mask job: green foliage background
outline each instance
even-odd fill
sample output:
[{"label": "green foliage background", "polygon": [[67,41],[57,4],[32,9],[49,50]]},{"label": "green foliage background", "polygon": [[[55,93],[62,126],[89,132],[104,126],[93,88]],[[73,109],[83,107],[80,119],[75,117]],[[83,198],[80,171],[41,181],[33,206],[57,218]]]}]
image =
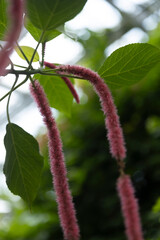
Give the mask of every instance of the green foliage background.
[{"label": "green foliage background", "polygon": [[[70,184],[73,194],[82,236],[82,240],[103,240],[107,239],[116,240],[125,240],[123,220],[121,214],[119,201],[116,191],[116,181],[118,174],[116,163],[111,157],[109,152],[104,125],[104,117],[100,107],[99,101],[89,84],[79,81],[79,87],[83,88],[84,95],[79,106],[74,104],[71,118],[67,118],[62,114],[59,120],[59,126],[64,144],[64,151],[66,158]],[[128,152],[126,162],[127,173],[131,174],[134,185],[136,189],[136,195],[139,200],[145,238],[147,240],[155,239],[156,240],[160,239],[159,227],[160,211],[159,204],[152,212],[152,207],[160,196],[159,186],[160,184],[160,171],[159,164],[160,154],[159,150],[160,140],[160,102],[159,93],[160,83],[159,79],[160,73],[160,68],[158,65],[143,81],[132,87],[124,88],[113,92],[124,132]],[[52,182],[48,164],[47,153],[47,148],[45,136],[41,136],[41,146],[43,153],[46,157],[45,162],[45,170],[42,178],[43,180],[37,197],[33,205],[32,213],[29,212],[24,202],[20,201],[15,204],[11,204],[12,210],[9,215],[1,216],[2,222],[0,233],[1,239],[10,240],[49,240],[53,239],[60,240],[63,238],[59,223],[54,193],[52,191]],[[6,196],[1,197],[6,199]]]},{"label": "green foliage background", "polygon": [[[74,104],[71,117],[68,118],[61,114],[58,121],[64,146],[64,150],[68,171],[69,182],[71,187],[81,231],[82,240],[125,240],[124,227],[119,201],[116,190],[116,180],[119,175],[115,161],[110,156],[104,123],[104,117],[100,107],[98,98],[89,84],[83,81],[78,81],[79,88],[82,88],[84,93],[80,105]],[[139,200],[145,240],[160,240],[159,224],[160,220],[160,147],[160,96],[159,92],[160,86],[160,64],[150,72],[144,80],[134,86],[112,91],[117,106],[125,136],[127,149],[126,169],[127,173],[131,175],[136,191],[136,195]],[[9,240],[62,240],[63,238],[57,214],[57,207],[55,199],[55,195],[52,189],[52,181],[48,162],[47,141],[45,135],[40,135],[38,139],[40,143],[42,153],[45,157],[45,166],[41,186],[39,190],[38,195],[33,204],[31,213],[23,200],[13,201],[3,193],[0,197],[8,202],[11,210],[9,213],[0,215],[1,220],[0,229],[0,239]],[[80,63],[96,71],[104,60],[104,51],[107,45],[106,32],[100,34],[96,33],[90,32],[90,38],[86,41],[80,38],[80,41],[85,47],[86,54]],[[159,42],[160,36],[156,30],[149,42],[160,47]],[[97,40],[99,44],[99,51],[96,52]]]}]

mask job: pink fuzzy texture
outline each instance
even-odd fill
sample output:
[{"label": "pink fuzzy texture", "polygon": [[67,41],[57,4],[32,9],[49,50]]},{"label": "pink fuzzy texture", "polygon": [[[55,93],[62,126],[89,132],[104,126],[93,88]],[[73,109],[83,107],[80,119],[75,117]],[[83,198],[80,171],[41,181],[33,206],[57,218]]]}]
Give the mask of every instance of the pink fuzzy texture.
[{"label": "pink fuzzy texture", "polygon": [[68,240],[78,240],[80,237],[79,232],[79,228],[78,226],[75,212],[71,194],[69,189],[67,177],[67,173],[64,161],[64,156],[62,152],[62,143],[60,139],[59,131],[58,130],[55,121],[53,117],[46,97],[43,89],[37,81],[34,81],[35,88],[30,84],[30,90],[33,97],[38,106],[41,113],[43,117],[43,120],[46,125],[48,130],[49,146],[50,161],[51,167],[51,171],[53,178],[54,188],[56,193],[58,206],[59,215],[64,234],[64,238]]},{"label": "pink fuzzy texture", "polygon": [[9,16],[11,19],[11,26],[6,36],[6,39],[5,39],[7,42],[3,49],[1,50],[0,55],[0,75],[4,75],[5,73],[5,69],[9,64],[10,62],[9,57],[13,50],[15,45],[15,43],[18,39],[21,31],[23,19],[23,4],[22,0],[10,0]]},{"label": "pink fuzzy texture", "polygon": [[[79,97],[75,89],[74,88],[74,87],[70,80],[66,77],[61,77],[64,81],[70,90],[77,103],[79,103],[80,102]],[[52,69],[56,69],[57,68],[56,65],[46,62],[44,62],[44,64],[47,68],[48,67]]]},{"label": "pink fuzzy texture", "polygon": [[90,81],[91,82],[100,98],[103,111],[106,116],[105,123],[108,130],[108,138],[110,145],[110,149],[112,156],[116,158],[118,160],[122,160],[125,158],[126,154],[126,150],[123,135],[118,116],[116,107],[115,107],[112,96],[108,87],[100,77],[98,74],[90,70],[80,66],[63,65],[65,66],[59,66],[58,69],[63,72],[63,71],[68,73],[71,74],[82,77]]},{"label": "pink fuzzy texture", "polygon": [[131,181],[130,176],[126,175],[122,175],[118,180],[117,184],[117,188],[121,202],[121,206],[124,219],[125,223],[126,233],[128,240],[143,240],[143,236],[140,218],[139,213],[138,203],[137,200],[134,195],[134,189]]}]

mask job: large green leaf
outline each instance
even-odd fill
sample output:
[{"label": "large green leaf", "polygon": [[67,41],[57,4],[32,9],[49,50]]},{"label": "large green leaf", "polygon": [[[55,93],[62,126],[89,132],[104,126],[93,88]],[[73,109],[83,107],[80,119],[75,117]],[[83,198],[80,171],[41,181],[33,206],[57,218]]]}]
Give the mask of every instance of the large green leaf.
[{"label": "large green leaf", "polygon": [[48,99],[50,106],[57,109],[58,110],[63,112],[70,117],[72,105],[73,101],[73,97],[70,91],[64,81],[59,77],[53,76],[49,76],[37,74],[33,77],[38,80],[43,87]]},{"label": "large green leaf", "polygon": [[[34,49],[32,47],[24,46],[20,46],[20,47],[25,55],[29,61],[30,61],[34,52]],[[15,48],[15,49],[18,55],[24,60],[25,60],[25,58],[18,47]],[[40,61],[39,60],[39,55],[37,51],[36,51],[33,61],[34,62]]]},{"label": "large green leaf", "polygon": [[[26,28],[37,42],[38,42],[42,34],[43,30],[41,30],[33,25],[29,19],[26,19],[25,22],[25,26]],[[42,43],[47,42],[55,38],[61,34],[61,32],[55,29],[54,30],[46,31],[45,30],[42,40],[40,42]]]},{"label": "large green leaf", "polygon": [[8,186],[12,193],[18,195],[28,202],[30,207],[32,202],[36,196],[40,183],[43,166],[43,158],[39,153],[39,149],[37,141],[29,134],[21,128],[15,124],[11,123],[6,126],[6,134],[4,140],[6,151],[6,157],[4,167],[4,173],[6,177],[6,181]]},{"label": "large green leaf", "polygon": [[160,62],[160,50],[157,48],[149,44],[141,43],[137,43],[135,44],[130,44],[120,48],[113,52],[106,60],[98,72],[99,74],[106,82],[111,88],[117,88],[136,83],[145,77],[148,72],[159,62]]},{"label": "large green leaf", "polygon": [[75,16],[81,11],[87,0],[27,0],[26,2],[27,12],[27,16],[36,27],[45,31],[48,30],[52,30],[59,26],[63,24],[67,21],[71,19]]},{"label": "large green leaf", "polygon": [[8,22],[7,18],[8,20],[7,15],[7,1],[5,0],[0,0],[0,40],[4,40],[4,36],[6,31],[7,31]]}]

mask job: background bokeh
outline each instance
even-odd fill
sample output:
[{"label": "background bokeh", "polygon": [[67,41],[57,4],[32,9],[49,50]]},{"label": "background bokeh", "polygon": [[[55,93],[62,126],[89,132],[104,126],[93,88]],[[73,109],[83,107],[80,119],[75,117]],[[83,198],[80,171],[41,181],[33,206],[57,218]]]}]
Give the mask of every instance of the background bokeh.
[{"label": "background bokeh", "polygon": [[[81,233],[81,240],[126,240],[124,226],[121,214],[120,205],[116,190],[116,182],[119,174],[116,163],[110,156],[104,123],[104,117],[100,107],[99,101],[90,84],[85,81],[76,80],[76,86],[81,99],[81,105],[74,103],[70,119],[62,113],[56,112],[57,121],[62,137],[68,172],[69,183],[72,191]],[[160,240],[160,141],[160,65],[158,65],[140,82],[133,86],[112,91],[124,132],[127,147],[126,172],[131,175],[136,191],[136,195],[139,201],[145,240]],[[160,29],[159,25],[160,7],[160,1],[127,1],[119,0],[115,1],[109,0],[103,0],[97,5],[106,4],[106,15],[113,11],[117,17],[117,21],[112,21],[112,14],[108,20],[104,19],[103,22],[109,21],[110,25],[100,25],[89,24],[90,18],[98,21],[104,9],[98,9],[97,16],[92,12],[87,14],[88,5],[78,17],[66,24],[66,30],[72,39],[63,35],[64,41],[73,41],[73,47],[76,42],[79,49],[67,59],[65,54],[65,62],[80,64],[96,71],[100,67],[107,55],[120,46],[133,42],[148,42],[160,48]],[[40,188],[31,210],[19,197],[14,197],[3,183],[0,192],[0,240],[62,240],[63,238],[57,213],[57,208],[48,161],[46,129],[42,126],[41,116],[36,114],[36,122],[31,113],[29,121],[25,122],[26,115],[36,110],[32,105],[32,101],[27,90],[22,88],[13,98],[15,102],[11,108],[13,122],[19,122],[22,127],[28,124],[32,125],[29,131],[35,134],[39,142],[41,151],[45,160],[45,166]],[[0,118],[2,130],[1,135],[4,135],[6,121],[4,108]],[[0,84],[3,89],[8,87],[2,78]],[[54,42],[50,41],[47,48],[49,53]],[[63,63],[63,52],[59,50],[62,60],[59,61]],[[93,5],[94,1],[88,1],[89,6]],[[72,54],[72,44],[70,43],[70,54]],[[50,58],[46,49],[46,59]],[[82,23],[78,25],[75,21]],[[62,44],[60,39],[58,44]],[[83,20],[87,16],[83,24]]]}]

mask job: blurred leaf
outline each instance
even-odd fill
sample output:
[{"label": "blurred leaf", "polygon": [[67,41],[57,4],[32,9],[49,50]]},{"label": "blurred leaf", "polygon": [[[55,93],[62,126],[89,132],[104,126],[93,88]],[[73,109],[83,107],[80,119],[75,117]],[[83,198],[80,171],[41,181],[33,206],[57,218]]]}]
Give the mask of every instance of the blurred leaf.
[{"label": "blurred leaf", "polygon": [[160,117],[156,116],[151,116],[147,119],[146,124],[146,128],[148,132],[152,134],[156,134],[156,132],[159,137],[160,135]]},{"label": "blurred leaf", "polygon": [[57,109],[58,110],[63,112],[68,116],[70,116],[71,112],[71,109],[73,101],[73,97],[70,91],[64,81],[59,77],[53,76],[49,76],[37,74],[33,77],[38,80],[43,87],[48,99],[50,106]]},{"label": "blurred leaf", "polygon": [[149,71],[159,62],[160,62],[160,50],[157,48],[149,44],[143,43],[138,43],[134,44],[130,44],[120,48],[113,52],[106,60],[98,72],[99,74],[106,82],[111,88],[117,88],[125,86],[134,84],[144,78]]},{"label": "blurred leaf", "polygon": [[155,214],[156,213],[160,212],[160,198],[158,198],[155,205],[154,205],[152,210]]},{"label": "blurred leaf", "polygon": [[[24,46],[20,46],[20,47],[28,59],[30,61],[34,52],[34,49],[32,47]],[[24,61],[25,59],[23,55],[19,49],[20,48],[17,48],[15,49],[18,55],[19,55]],[[34,57],[33,62],[35,62],[39,61],[39,55],[37,51]]]},{"label": "blurred leaf", "polygon": [[29,207],[36,196],[40,184],[40,180],[42,172],[43,166],[43,158],[39,153],[39,149],[37,141],[28,133],[18,126],[12,123],[7,125],[6,130],[7,131],[4,140],[6,151],[6,157],[4,167],[4,173],[6,177],[6,181],[8,186],[12,193],[21,197],[29,203]]},{"label": "blurred leaf", "polygon": [[68,0],[38,0],[40,1],[34,0],[27,0],[26,2],[27,12],[27,16],[30,20],[36,27],[45,31],[48,30],[52,30],[69,20],[76,16],[82,9],[84,6],[87,0],[74,0],[76,1]]},{"label": "blurred leaf", "polygon": [[0,40],[4,40],[4,36],[7,29],[8,24],[7,17],[7,1],[3,0],[0,0]]},{"label": "blurred leaf", "polygon": [[[26,18],[25,25],[26,28],[36,41],[38,42],[40,38],[43,31],[44,30],[40,30],[40,29],[35,27],[28,18],[27,20]],[[57,30],[53,29],[55,30],[45,31],[45,32],[41,41],[41,43],[47,42],[55,38],[61,34],[61,32]]]}]

